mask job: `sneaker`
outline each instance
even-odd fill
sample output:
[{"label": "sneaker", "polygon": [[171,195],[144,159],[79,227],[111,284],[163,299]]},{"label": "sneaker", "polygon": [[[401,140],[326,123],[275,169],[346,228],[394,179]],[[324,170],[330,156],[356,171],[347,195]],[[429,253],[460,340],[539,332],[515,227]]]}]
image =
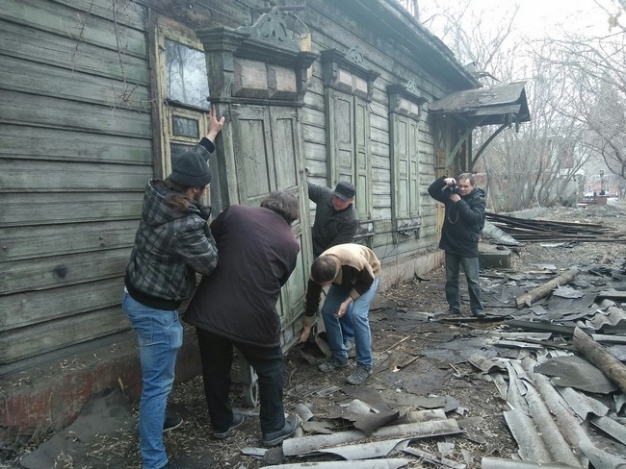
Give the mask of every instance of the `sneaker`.
[{"label": "sneaker", "polygon": [[356,370],[352,374],[348,376],[346,380],[349,384],[356,385],[360,385],[372,375],[372,370],[367,368],[363,365],[357,365]]},{"label": "sneaker", "polygon": [[285,420],[284,426],[281,430],[269,433],[263,436],[263,444],[266,446],[275,446],[281,443],[286,439],[294,435],[298,427],[298,418],[294,415],[289,415]]},{"label": "sneaker", "polygon": [[345,360],[341,360],[333,356],[330,359],[318,366],[318,370],[325,373],[330,372],[338,368],[344,368],[348,367],[348,362],[347,357]]},{"label": "sneaker", "polygon": [[472,312],[473,316],[474,316],[478,318],[483,318],[487,316],[483,310],[477,310]]},{"label": "sneaker", "polygon": [[163,433],[168,432],[178,428],[182,425],[183,421],[182,417],[180,415],[175,414],[175,415],[166,417],[163,428]]},{"label": "sneaker", "polygon": [[213,431],[213,438],[218,439],[224,439],[229,437],[234,434],[237,428],[243,424],[244,420],[243,415],[234,412],[233,416],[233,420],[229,428],[222,432]]}]

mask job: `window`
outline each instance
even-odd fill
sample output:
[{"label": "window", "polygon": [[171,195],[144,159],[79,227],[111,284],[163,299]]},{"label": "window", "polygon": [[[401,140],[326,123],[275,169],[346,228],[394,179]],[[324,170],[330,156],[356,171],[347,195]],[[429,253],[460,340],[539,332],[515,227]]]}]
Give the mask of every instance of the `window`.
[{"label": "window", "polygon": [[[171,171],[173,161],[185,152],[189,150],[206,134],[210,109],[209,96],[209,87],[206,62],[202,44],[195,39],[161,27],[158,31],[158,51],[157,58],[160,69],[160,91],[159,108],[161,112],[163,153],[161,169],[165,178]],[[205,203],[210,203],[215,211],[220,211],[222,208],[216,159],[214,155],[209,162],[214,176]]]},{"label": "window", "polygon": [[396,241],[405,238],[418,235],[421,224],[421,219],[419,211],[420,200],[419,177],[419,122],[421,107],[425,100],[420,97],[416,86],[412,81],[404,85],[392,85],[387,88],[389,95],[392,172],[392,200],[394,227],[394,237]]},{"label": "window", "polygon": [[203,109],[210,110],[210,105],[207,99],[209,92],[206,63],[203,52],[186,44],[165,38],[164,43],[166,90],[166,94],[168,101],[181,103]]},{"label": "window", "polygon": [[329,136],[328,143],[330,185],[334,186],[340,179],[352,182],[356,188],[355,206],[362,224],[356,237],[369,241],[373,235],[372,208],[372,183],[371,179],[369,103],[373,92],[373,82],[379,74],[361,67],[365,60],[357,48],[353,48],[345,55],[335,50],[322,51],[322,61],[324,73],[326,117],[327,131]]}]

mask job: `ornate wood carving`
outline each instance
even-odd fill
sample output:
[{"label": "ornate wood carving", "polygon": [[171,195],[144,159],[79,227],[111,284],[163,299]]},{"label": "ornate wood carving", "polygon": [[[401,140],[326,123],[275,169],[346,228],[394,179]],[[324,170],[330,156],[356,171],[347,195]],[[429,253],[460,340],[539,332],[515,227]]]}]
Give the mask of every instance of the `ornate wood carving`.
[{"label": "ornate wood carving", "polygon": [[427,102],[428,100],[420,95],[420,91],[415,82],[410,81],[405,84],[398,84],[390,85],[386,88],[389,94],[389,104],[390,112],[408,116],[415,119],[418,119],[423,109],[423,104]]},{"label": "ornate wood carving", "polygon": [[285,21],[283,14],[278,7],[273,7],[269,12],[262,14],[252,26],[239,28],[241,31],[249,33],[251,38],[276,45],[280,47],[299,51],[299,42],[295,40],[293,32],[289,30]]},{"label": "ornate wood carving", "polygon": [[[321,55],[324,72],[324,81],[325,85],[338,90],[355,94],[364,98],[368,101],[371,101],[374,89],[373,83],[380,74],[372,70],[367,69],[362,66],[364,59],[362,53],[359,52],[356,46],[349,51],[348,55],[334,49],[322,51]],[[358,86],[358,79],[365,81],[367,87],[366,91]],[[350,74],[357,78],[357,83],[348,79],[351,77],[345,77],[346,73]],[[360,65],[354,60],[361,61]]]},{"label": "ornate wood carving", "polygon": [[[308,51],[300,51],[298,42],[293,40],[293,34],[289,31],[279,10],[275,8],[261,16],[253,26],[234,29],[225,27],[210,28],[197,31],[198,38],[202,41],[207,58],[211,94],[210,99],[213,103],[236,102],[244,102],[252,104],[268,104],[274,103],[282,105],[289,101],[296,106],[303,106],[303,98],[307,88],[307,70],[319,55]],[[265,80],[261,80],[257,87],[241,84],[241,73],[245,74],[246,60],[254,61],[267,69],[262,72],[267,75]],[[294,71],[294,86],[286,85],[286,89],[269,89],[277,83],[276,77],[282,78],[289,77],[289,73],[281,72],[281,67]]]}]

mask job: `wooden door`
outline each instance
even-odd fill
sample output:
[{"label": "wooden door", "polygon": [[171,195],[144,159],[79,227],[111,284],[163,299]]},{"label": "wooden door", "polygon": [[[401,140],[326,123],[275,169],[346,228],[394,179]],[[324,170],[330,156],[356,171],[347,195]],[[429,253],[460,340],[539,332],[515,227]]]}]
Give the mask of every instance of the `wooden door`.
[{"label": "wooden door", "polygon": [[[292,224],[292,229],[300,244],[301,250],[296,269],[282,290],[281,299],[277,307],[283,327],[291,322],[303,309],[305,290],[309,263],[308,254],[304,247],[309,245],[310,231],[306,215],[308,208],[307,198],[301,181],[302,155],[296,108],[275,106],[235,105],[233,109],[233,120],[232,125],[235,172],[236,178],[234,182],[239,202],[245,205],[258,206],[263,198],[274,190],[283,190],[293,194],[299,198],[301,218]],[[288,337],[282,342],[288,342],[292,337]]]}]

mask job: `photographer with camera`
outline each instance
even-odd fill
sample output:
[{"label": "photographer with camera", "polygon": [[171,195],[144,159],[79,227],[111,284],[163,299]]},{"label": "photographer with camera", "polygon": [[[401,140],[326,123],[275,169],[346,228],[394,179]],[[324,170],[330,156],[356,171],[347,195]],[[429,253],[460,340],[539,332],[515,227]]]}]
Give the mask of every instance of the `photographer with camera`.
[{"label": "photographer with camera", "polygon": [[446,281],[445,291],[450,313],[461,315],[459,287],[459,279],[460,267],[464,270],[467,282],[470,301],[470,312],[477,317],[485,317],[481,300],[479,272],[478,243],[485,218],[485,194],[483,190],[475,187],[475,180],[473,175],[469,173],[463,173],[456,179],[448,177],[439,178],[432,183],[428,190],[431,197],[445,205],[445,215],[439,247],[445,251]]}]

